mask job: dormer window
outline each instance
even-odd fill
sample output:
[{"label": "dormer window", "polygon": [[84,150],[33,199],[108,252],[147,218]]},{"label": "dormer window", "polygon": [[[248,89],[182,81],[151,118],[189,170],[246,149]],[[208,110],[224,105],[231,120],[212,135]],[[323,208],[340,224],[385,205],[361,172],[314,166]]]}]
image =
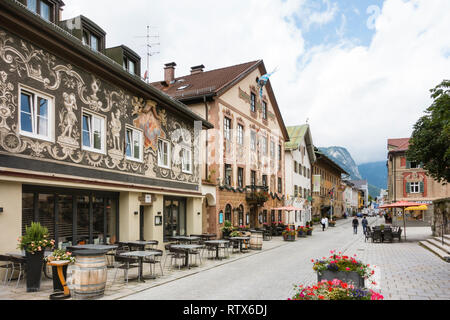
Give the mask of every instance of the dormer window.
[{"label": "dormer window", "polygon": [[44,19],[48,21],[52,21],[53,19],[52,15],[53,7],[49,2],[42,0],[26,0],[26,5],[29,10],[38,14]]},{"label": "dormer window", "polygon": [[136,74],[136,62],[133,60],[127,57],[124,57],[123,62],[123,68],[128,71],[128,72],[132,74]]}]

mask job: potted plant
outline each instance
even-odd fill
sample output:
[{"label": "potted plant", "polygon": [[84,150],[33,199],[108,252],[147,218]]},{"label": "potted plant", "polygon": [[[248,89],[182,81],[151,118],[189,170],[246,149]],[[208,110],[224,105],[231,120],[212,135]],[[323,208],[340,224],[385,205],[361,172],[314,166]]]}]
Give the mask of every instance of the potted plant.
[{"label": "potted plant", "polygon": [[[370,279],[374,272],[369,265],[355,259],[356,255],[354,257],[344,256],[340,251],[337,255],[335,251],[329,251],[332,255],[328,258],[324,257],[321,259],[312,260],[313,264],[313,270],[317,272],[318,281],[338,279],[345,282],[351,282],[355,287],[364,288],[366,279]],[[376,284],[373,281],[372,284]]]},{"label": "potted plant", "polygon": [[329,223],[330,228],[331,227],[335,227],[336,223],[336,221],[334,220],[330,220]]},{"label": "potted plant", "polygon": [[[75,257],[73,257],[71,252],[66,252],[65,250],[59,249],[55,249],[52,253],[52,254],[44,258],[45,262],[60,261],[68,261],[72,263],[76,262],[75,261]],[[52,265],[52,269],[53,287],[55,292],[58,291],[62,291],[64,290],[63,286],[60,281],[59,276],[57,271],[57,267],[53,266]],[[67,269],[68,265],[62,266],[64,278],[66,279],[67,277]]]},{"label": "potted plant", "polygon": [[312,229],[313,231],[312,222],[307,222],[304,231],[305,229],[306,235],[312,235]]},{"label": "potted plant", "polygon": [[241,233],[237,230],[233,230],[229,235],[229,237],[240,237],[241,235]]},{"label": "potted plant", "polygon": [[304,226],[299,226],[297,229],[297,236],[300,237],[306,237],[306,233],[305,228]]},{"label": "potted plant", "polygon": [[331,280],[323,280],[312,286],[305,287],[302,285],[294,286],[295,293],[293,297],[287,300],[383,300],[384,298],[381,294],[370,289],[358,288],[353,285],[337,279]]},{"label": "potted plant", "polygon": [[27,275],[26,280],[27,292],[36,292],[40,290],[40,283],[44,260],[44,252],[47,247],[53,249],[55,241],[49,239],[49,233],[47,228],[38,223],[32,222],[31,226],[27,226],[24,235],[18,239],[19,243],[18,248],[25,251],[26,261],[26,271]]},{"label": "potted plant", "polygon": [[282,231],[282,234],[284,241],[295,241],[295,231],[294,229],[286,228],[286,229]]},{"label": "potted plant", "polygon": [[227,237],[229,237],[230,233],[234,230],[233,229],[231,222],[227,220],[225,220],[224,225],[221,229],[224,238]]}]

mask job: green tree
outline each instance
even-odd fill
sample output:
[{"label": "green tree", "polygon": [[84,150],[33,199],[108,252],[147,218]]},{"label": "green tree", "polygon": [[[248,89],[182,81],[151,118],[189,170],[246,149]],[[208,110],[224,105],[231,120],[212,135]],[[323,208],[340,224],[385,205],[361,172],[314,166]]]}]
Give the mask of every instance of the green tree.
[{"label": "green tree", "polygon": [[439,182],[448,183],[450,180],[450,80],[445,80],[433,89],[430,90],[432,99],[434,100],[430,107],[426,109],[425,114],[416,122],[412,136],[409,142],[409,148],[406,155],[409,160],[418,162],[423,164],[423,168],[428,171],[428,174]]}]

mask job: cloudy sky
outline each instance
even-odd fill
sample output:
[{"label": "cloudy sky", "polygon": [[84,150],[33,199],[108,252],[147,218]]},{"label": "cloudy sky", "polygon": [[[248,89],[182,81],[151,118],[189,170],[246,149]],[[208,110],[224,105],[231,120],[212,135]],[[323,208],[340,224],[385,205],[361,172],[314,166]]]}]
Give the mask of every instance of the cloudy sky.
[{"label": "cloudy sky", "polygon": [[188,74],[191,66],[202,64],[209,70],[263,58],[267,71],[277,68],[277,72],[270,79],[286,125],[310,124],[315,145],[320,147],[345,146],[358,164],[386,160],[387,138],[410,137],[414,124],[431,102],[429,90],[445,79],[450,79],[450,18],[450,0],[230,0],[226,1],[208,0],[174,0],[156,1],[128,0],[124,2],[105,0],[67,0],[63,15],[64,20],[82,14],[93,20],[107,32],[106,47],[125,44],[142,56],[142,70],[146,70],[146,33],[149,25],[153,54],[150,58],[150,81],[163,80],[163,64],[170,62],[177,62],[176,76]]}]

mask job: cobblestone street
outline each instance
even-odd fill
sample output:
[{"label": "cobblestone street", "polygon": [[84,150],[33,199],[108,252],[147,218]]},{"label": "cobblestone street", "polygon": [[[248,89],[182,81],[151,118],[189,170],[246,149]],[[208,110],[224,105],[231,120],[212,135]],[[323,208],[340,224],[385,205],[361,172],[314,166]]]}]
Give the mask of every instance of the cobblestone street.
[{"label": "cobblestone street", "polygon": [[[273,248],[248,257],[226,263],[211,269],[125,297],[125,299],[193,299],[210,300],[243,299],[257,300],[262,299],[273,300],[286,299],[293,296],[293,284],[313,284],[317,279],[312,267],[311,259],[328,256],[330,250],[338,250],[347,255],[356,254],[358,259],[375,267],[375,285],[369,286],[383,293],[386,300],[411,300],[415,299],[432,300],[450,300],[450,265],[417,244],[431,235],[430,228],[406,228],[407,240],[399,242],[387,243],[377,243],[365,242],[360,227],[357,236],[353,234],[349,219],[339,221],[336,227],[330,228],[324,232],[319,227],[315,228],[312,237],[304,238],[292,243],[285,243]],[[371,224],[383,224],[382,218],[368,218]]]}]

